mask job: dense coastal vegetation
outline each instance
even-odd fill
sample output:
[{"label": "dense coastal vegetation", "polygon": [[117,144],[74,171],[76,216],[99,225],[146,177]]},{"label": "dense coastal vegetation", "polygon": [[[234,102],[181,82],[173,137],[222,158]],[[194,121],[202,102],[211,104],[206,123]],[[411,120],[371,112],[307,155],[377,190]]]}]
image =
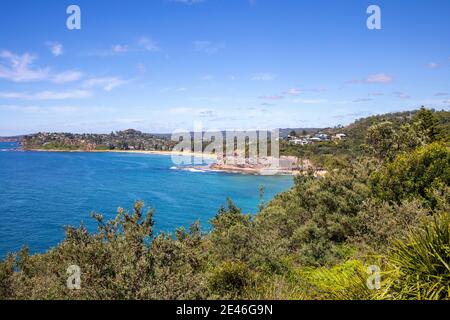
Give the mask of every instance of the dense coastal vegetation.
[{"label": "dense coastal vegetation", "polygon": [[30,150],[34,149],[41,150],[86,151],[126,150],[166,151],[171,150],[176,143],[170,139],[167,135],[159,135],[144,133],[131,129],[122,131],[112,132],[109,134],[84,134],[62,133],[53,133],[41,132],[34,134],[24,136],[21,140],[22,145],[25,150]]},{"label": "dense coastal vegetation", "polygon": [[[145,211],[143,202],[135,202],[133,213],[120,209],[114,220],[105,221],[100,214],[92,214],[98,223],[97,233],[89,233],[84,226],[67,228],[65,240],[44,254],[30,255],[26,248],[0,262],[0,299],[311,299],[449,299],[450,293],[450,112],[436,111],[423,108],[414,112],[389,114],[362,119],[343,129],[349,138],[341,143],[327,142],[306,146],[283,145],[284,153],[309,157],[329,168],[328,174],[317,178],[312,172],[296,176],[294,188],[278,195],[268,203],[261,203],[259,213],[245,214],[229,200],[228,206],[220,209],[211,221],[211,231],[203,234],[198,223],[193,223],[189,230],[181,228],[172,234],[154,234],[153,210]],[[78,265],[81,270],[81,290],[68,290],[66,269],[71,265]],[[367,287],[368,266],[377,266],[381,271],[381,283],[379,289]]]},{"label": "dense coastal vegetation", "polygon": [[[317,129],[312,132],[322,132],[331,136],[337,133],[344,133],[347,138],[343,141],[328,141],[311,144],[301,147],[289,144],[286,140],[281,143],[281,154],[296,156],[310,160],[319,167],[333,167],[339,164],[339,162],[346,162],[354,160],[359,157],[367,155],[368,149],[367,139],[368,130],[374,125],[384,123],[383,125],[387,127],[386,135],[395,133],[404,137],[411,131],[416,130],[415,126],[411,120],[421,110],[414,110],[412,111],[398,112],[372,116],[356,120],[355,122],[345,127],[338,126],[334,128],[327,128]],[[444,135],[450,133],[450,112],[446,111],[433,111],[434,118],[439,129],[440,134]],[[402,141],[393,141],[397,138],[392,135],[391,142],[393,147],[392,152],[395,153],[401,145]],[[375,129],[374,126],[371,130]]]}]

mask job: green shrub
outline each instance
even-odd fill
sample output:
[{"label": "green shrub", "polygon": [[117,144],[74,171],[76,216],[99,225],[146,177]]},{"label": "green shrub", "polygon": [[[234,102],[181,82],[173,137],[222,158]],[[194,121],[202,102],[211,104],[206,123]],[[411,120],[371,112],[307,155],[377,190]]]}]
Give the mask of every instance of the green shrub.
[{"label": "green shrub", "polygon": [[331,268],[322,267],[318,268],[306,268],[299,271],[302,277],[308,281],[317,288],[318,297],[322,299],[336,299],[340,300],[369,299],[372,297],[373,292],[368,288],[366,283],[368,275],[367,272],[367,267],[360,260],[350,260],[336,265]]},{"label": "green shrub", "polygon": [[213,269],[211,276],[209,278],[209,286],[214,295],[223,298],[237,298],[241,297],[247,288],[252,282],[252,274],[247,265],[239,262],[225,262]]},{"label": "green shrub", "polygon": [[384,292],[384,298],[405,299],[450,299],[450,212],[444,212],[431,218],[422,225],[418,230],[412,231],[409,235],[408,240],[396,242],[392,251],[388,257],[389,275],[389,279],[386,284],[388,289]]},{"label": "green shrub", "polygon": [[434,195],[435,190],[443,190],[446,186],[450,186],[450,150],[444,145],[440,143],[434,143],[420,148],[411,153],[398,156],[394,161],[372,175],[371,180],[371,187],[374,194],[381,199],[398,203],[405,199],[411,199],[415,197],[419,197],[428,205],[433,207],[437,204]]},{"label": "green shrub", "polygon": [[411,200],[405,200],[400,204],[392,204],[376,199],[369,199],[364,202],[364,206],[355,219],[354,232],[349,241],[361,251],[367,253],[385,253],[392,240],[405,238],[409,229],[420,224],[423,218],[430,214],[429,210],[423,207],[421,201],[415,199]]},{"label": "green shrub", "polygon": [[14,269],[15,255],[9,255],[4,261],[0,261],[0,300],[9,299],[13,294],[12,282],[13,282]]}]

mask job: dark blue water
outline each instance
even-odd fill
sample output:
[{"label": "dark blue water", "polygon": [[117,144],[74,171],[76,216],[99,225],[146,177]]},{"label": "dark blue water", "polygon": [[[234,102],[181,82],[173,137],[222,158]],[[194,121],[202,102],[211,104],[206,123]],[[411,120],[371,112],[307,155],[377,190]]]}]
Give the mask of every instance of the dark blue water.
[{"label": "dark blue water", "polygon": [[28,245],[31,252],[44,252],[49,248],[58,244],[64,238],[64,226],[86,224],[89,230],[94,231],[96,226],[89,214],[94,211],[102,213],[106,219],[114,217],[118,207],[131,208],[134,200],[143,200],[147,206],[155,208],[156,231],[173,231],[180,226],[188,226],[196,220],[200,220],[205,230],[209,228],[208,222],[216,213],[220,206],[225,204],[228,196],[247,213],[256,213],[259,202],[259,185],[265,185],[265,200],[272,198],[275,194],[290,188],[293,182],[291,177],[273,177],[253,176],[208,172],[194,172],[170,169],[174,166],[170,156],[123,153],[72,153],[26,152],[14,149],[18,146],[12,143],[0,143],[0,258],[4,257],[7,252],[16,251],[23,245]]}]

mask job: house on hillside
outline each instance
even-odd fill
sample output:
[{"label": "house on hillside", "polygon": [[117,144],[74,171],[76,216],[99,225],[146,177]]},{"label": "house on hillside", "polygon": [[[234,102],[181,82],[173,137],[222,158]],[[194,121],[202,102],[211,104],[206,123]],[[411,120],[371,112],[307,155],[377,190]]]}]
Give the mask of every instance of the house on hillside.
[{"label": "house on hillside", "polygon": [[346,135],[347,134],[339,133],[333,136],[333,140],[340,140],[338,141],[344,140],[346,139]]},{"label": "house on hillside", "polygon": [[307,139],[303,139],[298,138],[291,140],[290,139],[290,144],[296,145],[300,145],[303,146],[308,144],[309,143]]},{"label": "house on hillside", "polygon": [[314,138],[318,138],[321,141],[326,141],[330,140],[330,139],[329,135],[323,133],[319,133],[315,135]]}]

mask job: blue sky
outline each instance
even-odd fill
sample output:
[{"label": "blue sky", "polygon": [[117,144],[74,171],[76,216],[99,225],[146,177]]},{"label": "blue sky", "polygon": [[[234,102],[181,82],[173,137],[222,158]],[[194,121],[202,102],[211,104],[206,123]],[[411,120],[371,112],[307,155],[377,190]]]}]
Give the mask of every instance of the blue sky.
[{"label": "blue sky", "polygon": [[[45,131],[97,132],[134,128],[147,132],[170,132],[176,129],[192,129],[194,121],[202,121],[204,129],[244,129],[286,127],[316,127],[346,124],[358,118],[372,114],[413,109],[422,105],[447,110],[450,105],[450,1],[418,1],[354,1],[244,0],[190,0],[71,1],[55,0],[39,1],[1,0],[0,8],[0,136]],[[382,13],[382,30],[369,30],[366,26],[366,9],[371,4],[379,5]],[[66,25],[66,9],[71,3],[81,7],[81,30],[67,30]]]}]

